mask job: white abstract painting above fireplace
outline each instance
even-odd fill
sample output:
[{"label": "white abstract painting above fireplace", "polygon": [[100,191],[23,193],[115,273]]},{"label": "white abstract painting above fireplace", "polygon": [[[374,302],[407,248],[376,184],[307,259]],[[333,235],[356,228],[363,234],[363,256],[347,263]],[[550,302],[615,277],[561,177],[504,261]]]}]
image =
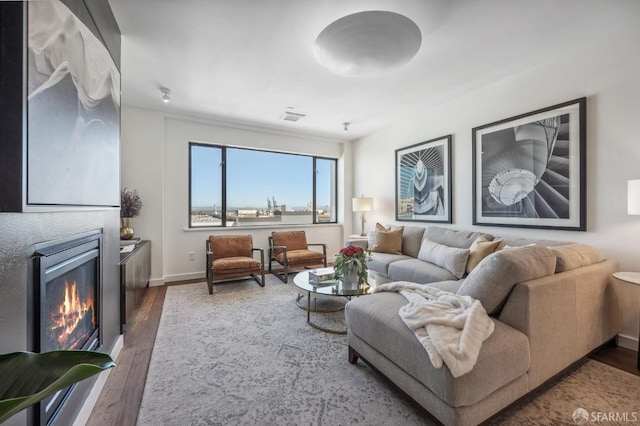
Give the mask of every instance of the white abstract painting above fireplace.
[{"label": "white abstract painting above fireplace", "polygon": [[65,5],[58,1],[46,2],[30,2],[28,6],[29,25],[28,38],[28,153],[27,204],[40,205],[118,206],[119,200],[120,74],[106,47]]}]

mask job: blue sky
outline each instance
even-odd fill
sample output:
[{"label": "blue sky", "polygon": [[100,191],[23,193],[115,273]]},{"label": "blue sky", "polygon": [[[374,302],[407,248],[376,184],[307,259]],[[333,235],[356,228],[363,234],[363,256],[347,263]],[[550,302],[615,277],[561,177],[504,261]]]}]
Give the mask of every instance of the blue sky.
[{"label": "blue sky", "polygon": [[[312,201],[312,157],[269,152],[227,148],[227,203],[229,207],[246,207],[267,208],[267,198],[275,197],[278,204],[286,204],[291,207],[303,207]],[[221,150],[192,144],[192,206],[201,207],[216,205],[221,206],[221,192],[220,188],[221,170]],[[318,207],[321,208],[330,203],[330,161],[319,160],[318,165]]]}]

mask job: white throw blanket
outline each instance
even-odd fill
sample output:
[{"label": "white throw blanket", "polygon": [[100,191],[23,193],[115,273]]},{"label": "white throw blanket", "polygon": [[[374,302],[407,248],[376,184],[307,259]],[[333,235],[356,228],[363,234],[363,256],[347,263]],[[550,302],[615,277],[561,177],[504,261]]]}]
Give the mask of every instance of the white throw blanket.
[{"label": "white throw blanket", "polygon": [[380,285],[375,288],[374,292],[390,291],[399,292],[410,302],[399,310],[399,314],[403,321],[415,334],[426,350],[433,365],[437,368],[441,368],[444,361],[454,377],[459,377],[472,370],[476,362],[483,341],[489,337],[494,330],[494,324],[479,301],[467,296],[462,296],[426,285],[400,281]]}]

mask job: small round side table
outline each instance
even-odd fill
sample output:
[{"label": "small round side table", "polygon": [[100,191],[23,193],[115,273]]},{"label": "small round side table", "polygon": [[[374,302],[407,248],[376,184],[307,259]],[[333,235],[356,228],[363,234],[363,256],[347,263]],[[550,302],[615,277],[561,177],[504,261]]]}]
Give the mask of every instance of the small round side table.
[{"label": "small round side table", "polygon": [[[640,272],[617,272],[612,275],[618,279],[625,282],[636,285],[640,285]],[[638,354],[637,367],[640,371],[640,336],[639,338],[638,349]]]}]

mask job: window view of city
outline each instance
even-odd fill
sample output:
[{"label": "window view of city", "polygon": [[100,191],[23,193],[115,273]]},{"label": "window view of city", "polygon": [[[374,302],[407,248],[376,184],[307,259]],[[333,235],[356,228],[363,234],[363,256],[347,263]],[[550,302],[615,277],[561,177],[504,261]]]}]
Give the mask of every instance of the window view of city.
[{"label": "window view of city", "polygon": [[191,143],[190,148],[190,227],[229,227],[292,224],[307,224],[336,222],[336,160],[299,155]]}]

